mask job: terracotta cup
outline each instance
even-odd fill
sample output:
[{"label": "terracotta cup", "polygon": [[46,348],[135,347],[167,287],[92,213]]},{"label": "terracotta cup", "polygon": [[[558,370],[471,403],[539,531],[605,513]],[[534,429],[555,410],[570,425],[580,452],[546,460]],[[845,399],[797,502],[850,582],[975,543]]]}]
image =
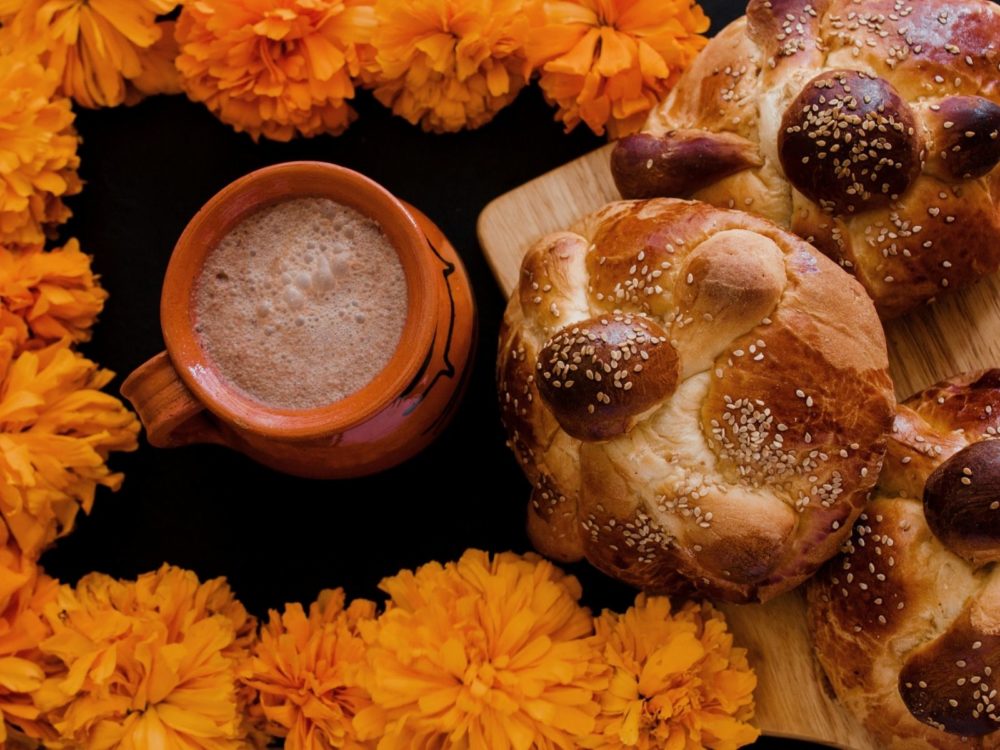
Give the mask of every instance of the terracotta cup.
[{"label": "terracotta cup", "polygon": [[[165,276],[160,311],[166,350],[136,369],[124,382],[121,393],[136,407],[152,446],[173,447],[194,443],[224,444],[278,470],[302,476],[325,478],[357,476],[379,471],[409,458],[430,443],[447,423],[461,397],[476,336],[475,305],[463,266],[453,248],[431,222],[369,179],[351,170],[321,162],[292,162],[261,169],[238,179],[219,192],[193,217],[176,244]],[[409,305],[400,343],[385,368],[360,391],[319,408],[294,410],[271,407],[249,397],[225,379],[202,347],[194,330],[193,291],[208,252],[242,219],[265,206],[297,197],[324,197],[353,208],[378,222],[398,253],[405,273]]]}]

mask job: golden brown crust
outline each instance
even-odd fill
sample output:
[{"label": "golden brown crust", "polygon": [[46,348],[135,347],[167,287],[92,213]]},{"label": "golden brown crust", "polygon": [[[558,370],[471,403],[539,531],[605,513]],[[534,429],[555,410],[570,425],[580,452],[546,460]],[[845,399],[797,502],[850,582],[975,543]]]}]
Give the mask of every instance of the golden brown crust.
[{"label": "golden brown crust", "polygon": [[[624,140],[611,167],[625,197],[656,194],[690,198],[753,212],[791,228],[858,277],[886,319],[963,286],[1000,268],[1000,8],[986,0],[924,0],[920,2],[831,0],[751,0],[747,15],[712,39],[661,106],[651,114],[642,137],[666,144],[678,132],[697,149],[668,149],[674,156],[695,153],[702,164],[724,165],[707,184],[703,174],[685,180],[675,171],[666,179],[651,179],[644,162],[622,158],[631,148]],[[865,160],[849,168],[833,166],[836,146],[841,154],[860,141],[851,128],[833,129],[822,138],[807,122],[831,108],[813,84],[837,73],[864,82],[859,109],[870,105],[876,158],[863,149]],[[733,144],[756,161],[734,173]],[[856,184],[874,188],[859,202]],[[872,159],[891,166],[866,173]],[[873,174],[878,185],[866,186]]]},{"label": "golden brown crust", "polygon": [[730,133],[744,138],[751,142],[756,142],[758,79],[761,73],[758,48],[746,32],[746,18],[740,18],[721,31],[708,43],[714,49],[711,55],[699,54],[677,84],[678,94],[670,97],[661,105],[665,110],[663,119],[650,118],[645,129],[649,132],[658,135],[679,127],[679,123],[711,133]]},{"label": "golden brown crust", "polygon": [[960,429],[968,442],[982,438],[1000,437],[1000,369],[996,368],[955,376],[939,383],[907,399],[904,403],[912,408],[931,425],[938,428]]},{"label": "golden brown crust", "polygon": [[828,0],[751,0],[747,6],[748,34],[759,46],[763,52],[763,57],[771,68],[795,68],[819,65],[824,57],[820,31],[822,20],[831,5]]},{"label": "golden brown crust", "polygon": [[[577,531],[577,511],[580,480],[565,457],[576,452],[575,442],[559,429],[558,423],[541,401],[536,385],[537,334],[533,335],[523,329],[524,322],[519,306],[510,305],[501,327],[498,350],[497,375],[502,420],[507,429],[508,443],[533,488],[529,508],[528,529],[546,527],[545,542],[538,549],[548,556],[566,562],[581,559],[583,552]],[[551,252],[553,245],[538,249],[538,253]],[[543,538],[542,533],[532,535]]]},{"label": "golden brown crust", "polygon": [[[580,222],[579,234],[559,233],[536,243],[525,258],[520,284],[508,306],[497,368],[502,411],[513,448],[536,488],[528,528],[537,546],[566,560],[583,553],[595,566],[634,585],[657,591],[695,590],[734,601],[766,599],[799,584],[839,547],[875,480],[883,456],[893,401],[883,334],[870,301],[858,284],[800,239],[755,216],[686,201],[658,200],[613,203]],[[549,283],[557,259],[576,285]],[[560,317],[551,318],[550,298],[557,293]],[[607,379],[618,380],[622,387],[608,391]]]},{"label": "golden brown crust", "polygon": [[913,396],[899,407],[880,483],[840,557],[834,558],[808,586],[809,620],[820,660],[839,698],[863,721],[881,746],[894,750],[917,748],[993,750],[1000,747],[991,675],[1000,666],[1000,578],[988,563],[996,551],[1000,519],[997,435],[1000,419],[993,408],[1000,396],[1000,369],[954,377]]}]

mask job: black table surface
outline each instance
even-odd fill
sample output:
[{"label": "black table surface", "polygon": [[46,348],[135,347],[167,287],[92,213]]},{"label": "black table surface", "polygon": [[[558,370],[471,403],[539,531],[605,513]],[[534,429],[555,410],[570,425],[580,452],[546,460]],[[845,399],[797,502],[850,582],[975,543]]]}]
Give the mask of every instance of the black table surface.
[{"label": "black table surface", "polygon": [[[360,117],[343,136],[256,143],[217,121],[204,107],[181,96],[151,98],[134,107],[78,112],[84,191],[69,202],[75,214],[63,235],[78,237],[112,296],[84,353],[119,374],[110,388],[117,389],[122,377],[163,348],[158,312],[161,283],[174,243],[188,221],[207,199],[237,177],[268,164],[303,159],[333,162],[361,171],[424,212],[443,229],[462,257],[477,299],[481,336],[468,392],[452,424],[433,446],[403,465],[370,478],[330,482],[297,479],[271,471],[228,449],[207,445],[160,451],[142,441],[138,452],[112,456],[111,466],[127,475],[120,492],[99,491],[93,512],[42,558],[46,571],[70,583],[91,570],[129,578],[167,562],[195,570],[202,578],[227,576],[239,598],[258,616],[291,601],[311,602],[322,588],[343,586],[349,595],[380,599],[377,584],[382,577],[433,560],[454,560],[467,548],[524,551],[531,549],[523,527],[528,485],[506,446],[498,414],[493,370],[497,334],[505,302],[477,242],[474,223],[489,200],[604,143],[582,126],[567,136],[535,86],[531,86],[489,124],[477,131],[446,135],[427,134],[390,113],[364,92],[355,103]],[[627,607],[636,593],[581,564],[569,567],[583,582],[585,603],[594,609]],[[715,32],[743,11],[740,1],[703,2]],[[786,740],[762,739],[755,748],[816,747]]]}]

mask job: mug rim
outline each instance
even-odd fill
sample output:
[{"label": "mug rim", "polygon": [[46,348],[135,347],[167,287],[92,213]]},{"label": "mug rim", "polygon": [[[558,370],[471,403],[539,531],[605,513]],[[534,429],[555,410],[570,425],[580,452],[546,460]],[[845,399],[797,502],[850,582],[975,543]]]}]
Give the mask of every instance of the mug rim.
[{"label": "mug rim", "polygon": [[[167,351],[182,382],[206,409],[234,427],[270,438],[305,439],[340,433],[370,418],[399,396],[417,376],[425,350],[430,347],[435,329],[434,273],[422,257],[427,250],[427,240],[404,205],[381,185],[352,169],[325,162],[294,160],[257,169],[226,185],[201,207],[178,238],[168,264],[161,295],[160,318]],[[303,197],[325,197],[363,213],[381,226],[400,259],[406,280],[407,313],[398,344],[386,365],[361,389],[341,399],[319,407],[304,409],[279,408],[257,401],[228,381],[207,355],[194,328],[193,293],[206,257],[238,222],[268,205]],[[309,185],[311,180],[338,188],[326,193]]]}]

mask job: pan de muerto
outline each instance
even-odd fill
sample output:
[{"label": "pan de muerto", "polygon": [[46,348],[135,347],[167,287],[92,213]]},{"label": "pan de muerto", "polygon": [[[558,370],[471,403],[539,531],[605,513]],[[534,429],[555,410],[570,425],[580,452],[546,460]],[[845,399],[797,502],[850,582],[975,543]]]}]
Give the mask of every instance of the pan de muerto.
[{"label": "pan de muerto", "polygon": [[658,199],[613,203],[583,220],[576,230],[547,235],[528,250],[504,319],[498,355],[498,381],[502,413],[512,448],[533,486],[527,527],[538,550],[563,562],[585,557],[598,568],[635,586],[658,591],[692,590],[734,601],[765,599],[796,586],[839,549],[879,473],[894,406],[885,342],[875,309],[859,284],[801,239],[758,217],[687,201]]},{"label": "pan de muerto", "polygon": [[859,519],[842,556],[834,559],[809,586],[809,620],[819,658],[839,698],[860,718],[882,746],[891,750],[995,750],[1000,745],[1000,573],[994,564],[1000,559],[1000,431],[1000,369],[949,379],[907,400],[898,410],[884,468],[874,498]]},{"label": "pan de muerto", "polygon": [[661,106],[652,112],[643,132],[620,140],[612,155],[612,171],[625,198],[688,197],[756,213],[792,229],[858,277],[884,317],[894,316],[996,270],[1000,263],[1000,11],[1000,6],[979,0],[751,0],[746,15],[726,28],[707,45]]}]

